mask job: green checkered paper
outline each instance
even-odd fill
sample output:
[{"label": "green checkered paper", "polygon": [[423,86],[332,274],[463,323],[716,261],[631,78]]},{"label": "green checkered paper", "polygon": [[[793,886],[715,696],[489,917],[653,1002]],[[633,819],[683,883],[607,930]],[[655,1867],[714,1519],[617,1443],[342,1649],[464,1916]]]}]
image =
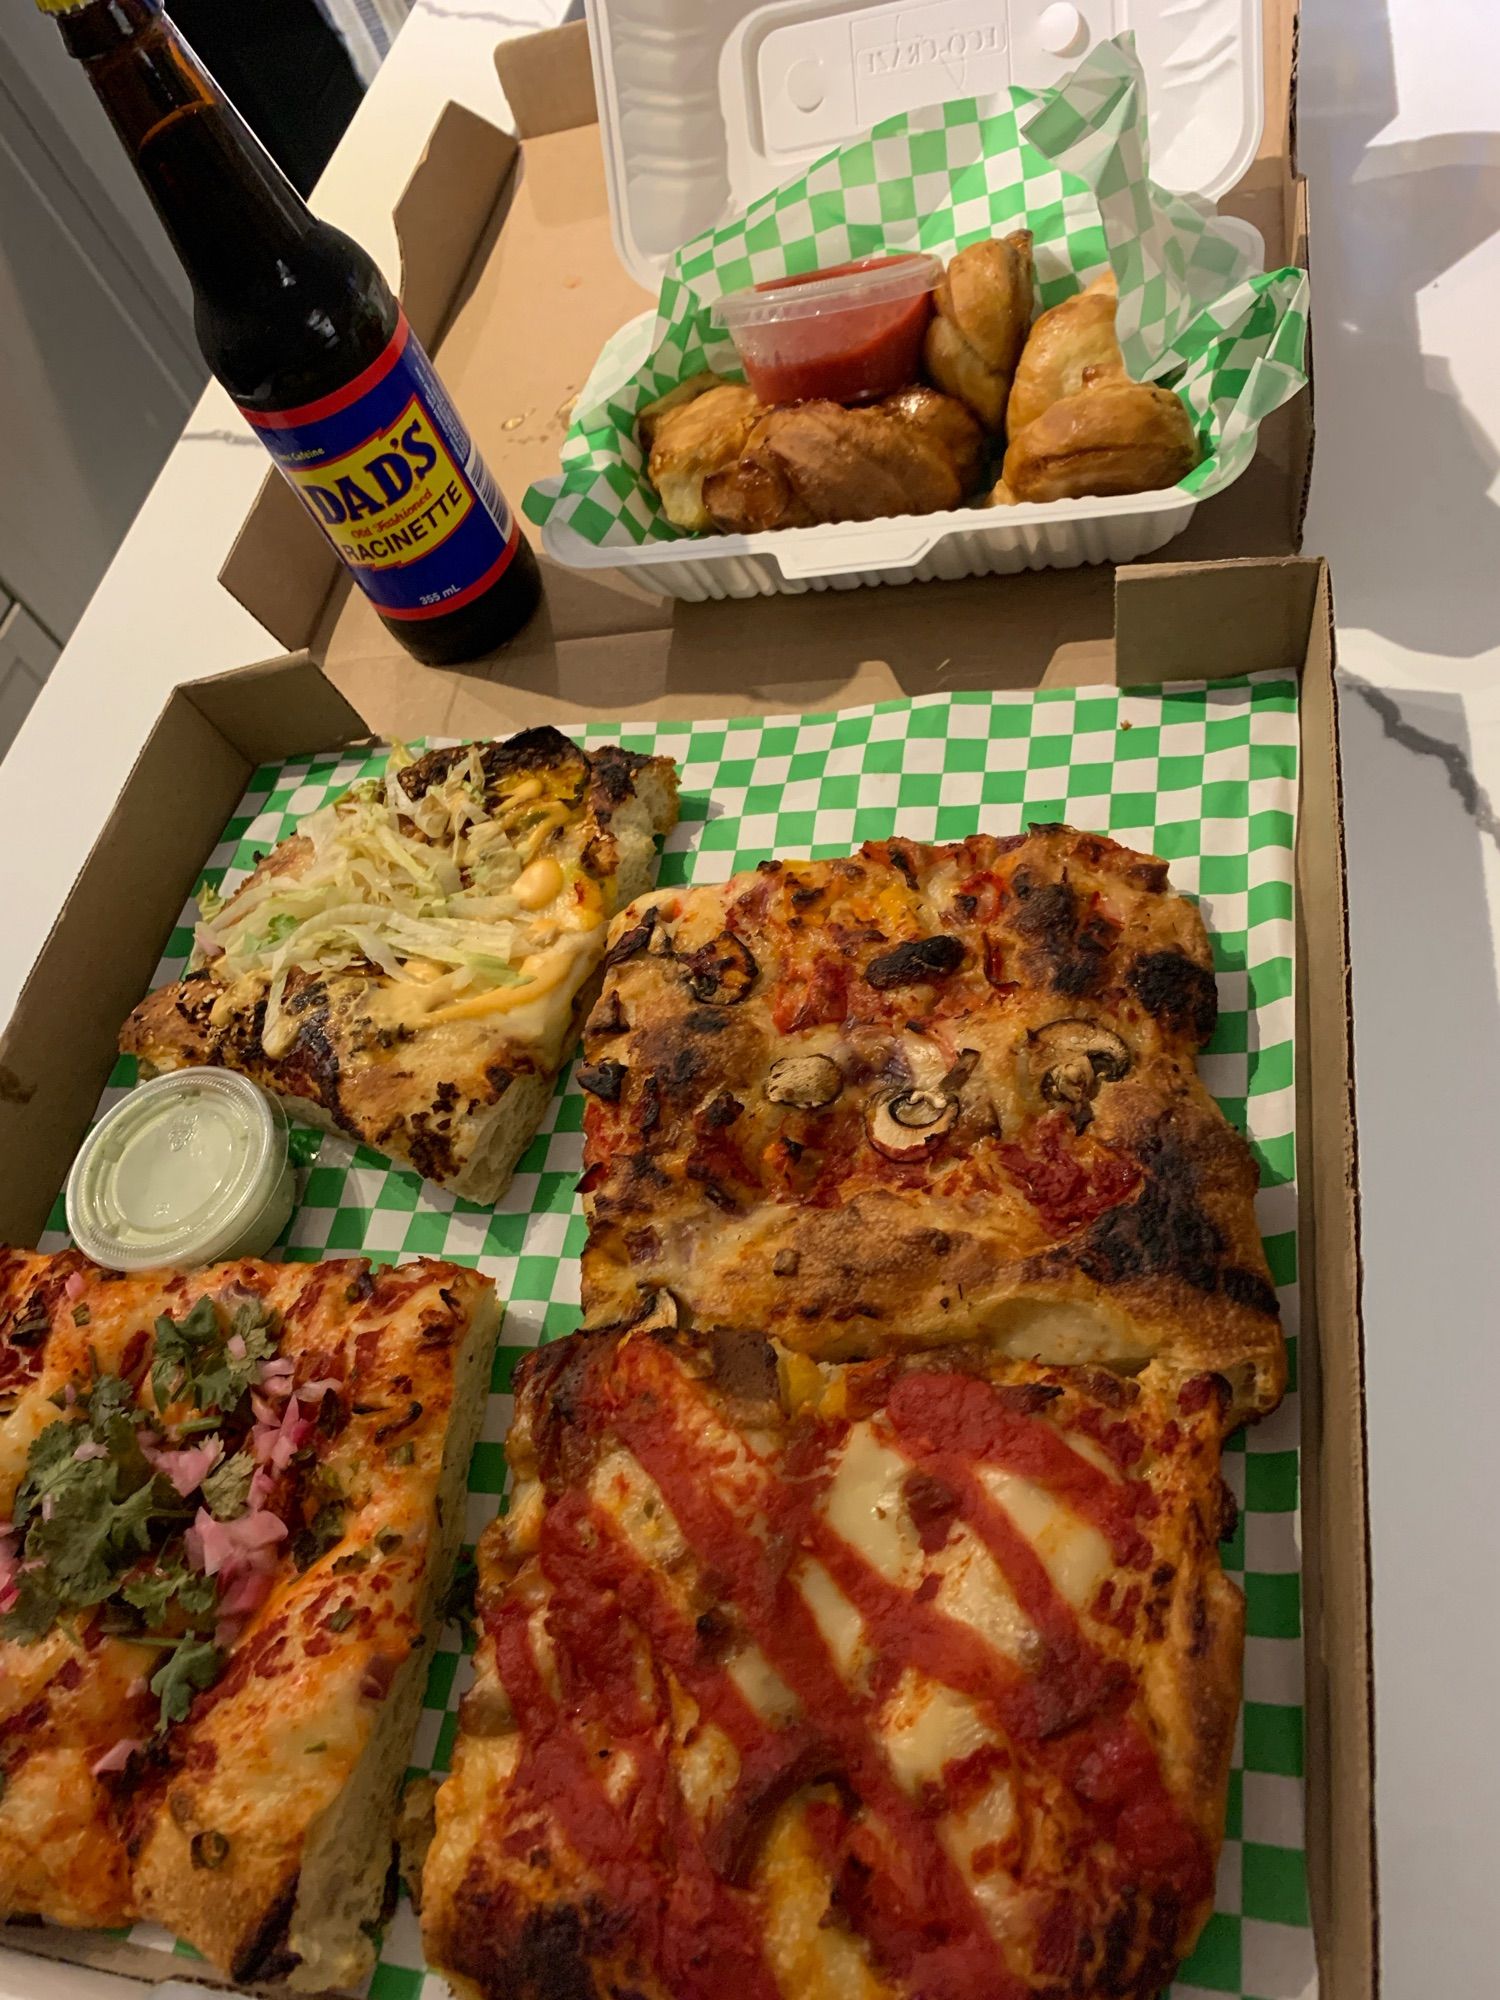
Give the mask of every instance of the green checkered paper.
[{"label": "green checkered paper", "polygon": [[710,322],[713,302],[727,292],[872,256],[925,250],[945,258],[975,242],[1024,226],[1032,230],[1040,304],[1052,307],[1110,266],[1120,289],[1116,326],[1130,374],[1175,389],[1190,410],[1204,455],[1180,489],[1202,499],[1232,482],[1250,464],[1260,422],[1304,385],[1309,298],[1307,273],[1293,267],[1262,273],[1242,229],[1220,223],[1209,201],[1165,191],[1150,181],[1145,80],[1131,33],[1097,45],[1062,86],[1038,93],[1016,87],[992,100],[963,99],[891,118],[752,203],[743,217],[693,239],[674,256],[663,279],[655,319],[624,329],[607,345],[582,393],[561,454],[561,474],[532,485],[523,502],[530,520],[568,525],[589,544],[625,548],[679,539],[647,478],[636,431],[639,410],[703,369],[740,376],[731,336]]},{"label": "green checkered paper", "polygon": [[[580,739],[673,756],[682,774],[683,820],[666,841],[659,875],[664,884],[719,882],[767,857],[835,857],[865,839],[955,840],[975,832],[1016,833],[1028,822],[1065,820],[1168,858],[1174,887],[1199,898],[1214,941],[1222,1012],[1202,1073],[1229,1118],[1247,1132],[1261,1169],[1259,1216],[1290,1342],[1293,1387],[1275,1416],[1229,1443],[1224,1471],[1242,1512],[1224,1564],[1246,1591],[1248,1614],[1244,1699],[1215,1913],[1173,1992],[1177,2000],[1227,1994],[1254,2000],[1305,2000],[1315,1989],[1304,1848],[1293,1055],[1293,847],[1298,745],[1295,683],[1261,677],[1156,690],[1088,689],[1021,694],[976,692],[883,703],[830,715],[583,728]],[[569,1076],[558,1090],[504,1200],[493,1211],[452,1196],[352,1142],[296,1127],[301,1195],[280,1255],[303,1259],[361,1252],[383,1261],[427,1253],[477,1267],[494,1279],[507,1308],[481,1438],[470,1471],[466,1540],[472,1542],[502,1504],[513,1369],[525,1351],[578,1325],[582,1095]],[[305,815],[384,763],[384,750],[359,749],[260,769],[206,866],[207,879],[228,890]],[[449,1628],[432,1659],[412,1769],[441,1772],[448,1766],[469,1667],[460,1630]],[[369,2000],[444,2000],[446,1985],[424,1969],[416,1919],[404,1898],[387,1929]],[[181,976],[191,944],[192,907],[186,908],[155,973],[158,983]],[[101,1114],[134,1082],[134,1063],[122,1058],[101,1101]],[[185,1949],[147,1925],[131,1935],[170,1954]],[[65,1245],[60,1201],[43,1248]]]}]

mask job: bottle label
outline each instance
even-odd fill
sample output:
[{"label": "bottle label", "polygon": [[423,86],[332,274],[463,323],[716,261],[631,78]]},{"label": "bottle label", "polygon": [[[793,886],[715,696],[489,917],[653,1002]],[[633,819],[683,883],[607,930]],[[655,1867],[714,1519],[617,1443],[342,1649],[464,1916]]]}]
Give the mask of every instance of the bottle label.
[{"label": "bottle label", "polygon": [[508,567],[519,546],[520,530],[402,312],[386,350],[343,389],[298,408],[274,412],[242,411],[366,594],[388,618],[417,620],[446,614],[485,592]]}]

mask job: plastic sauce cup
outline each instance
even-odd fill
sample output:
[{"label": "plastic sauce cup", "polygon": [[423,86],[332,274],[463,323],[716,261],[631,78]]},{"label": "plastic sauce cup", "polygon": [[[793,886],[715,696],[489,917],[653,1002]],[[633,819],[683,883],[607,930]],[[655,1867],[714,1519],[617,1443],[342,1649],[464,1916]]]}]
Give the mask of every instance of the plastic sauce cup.
[{"label": "plastic sauce cup", "polygon": [[289,1160],[286,1121],[280,1106],[243,1077],[223,1069],[206,1068],[167,1073],[140,1086],[114,1107],[86,1138],[69,1175],[65,1199],[68,1228],[78,1248],[99,1265],[133,1272],[168,1265],[193,1266],[266,1253],[285,1228],[293,1205],[295,1175]]},{"label": "plastic sauce cup", "polygon": [[942,276],[942,262],[932,255],[914,254],[867,259],[808,276],[773,280],[720,298],[711,309],[714,323],[730,331],[749,383],[762,403],[772,405],[821,398],[843,403],[870,402],[918,381],[922,341],[932,309],[932,293]]}]

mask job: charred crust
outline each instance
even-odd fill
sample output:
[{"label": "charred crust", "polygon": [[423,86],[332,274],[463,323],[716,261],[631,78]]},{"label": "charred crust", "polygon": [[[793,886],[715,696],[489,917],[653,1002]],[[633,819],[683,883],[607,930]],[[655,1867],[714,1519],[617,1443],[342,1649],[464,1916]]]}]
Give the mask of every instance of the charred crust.
[{"label": "charred crust", "polygon": [[1104,982],[1109,957],[1118,927],[1094,910],[1083,914],[1079,899],[1067,882],[1040,882],[1029,867],[1018,867],[1010,885],[1016,908],[1012,924],[1029,949],[1026,957],[1039,982],[1072,999],[1097,992]]},{"label": "charred crust", "polygon": [[1221,1275],[1222,1288],[1226,1296],[1235,1304],[1260,1314],[1273,1318],[1278,1317],[1279,1307],[1274,1287],[1264,1276],[1236,1265],[1229,1265],[1224,1268]]},{"label": "charred crust", "polygon": [[551,725],[538,725],[506,738],[460,744],[428,751],[399,773],[402,790],[413,800],[418,800],[468,758],[470,750],[478,750],[487,795],[504,780],[520,771],[535,772],[573,766],[581,783],[588,769],[588,758],[572,740]]},{"label": "charred crust", "polygon": [[1191,1036],[1201,1046],[1212,1036],[1217,1017],[1218,1002],[1217,985],[1212,972],[1176,950],[1140,954],[1130,967],[1127,977],[1130,988],[1142,1005],[1162,1026]]},{"label": "charred crust", "polygon": [[277,1897],[258,1926],[230,1961],[230,1977],[237,1984],[246,1985],[283,1979],[300,1964],[300,1956],[289,1948],[289,1931],[296,1900],[298,1883],[295,1876]]},{"label": "charred crust", "polygon": [[528,1910],[507,1950],[484,1954],[481,1990],[486,1996],[506,1996],[506,2000],[596,2000],[598,1989],[592,1967],[613,1955],[629,1925],[624,1912],[609,1912],[597,1898],[591,1897],[582,1904],[552,1904]]},{"label": "charred crust", "polygon": [[865,981],[877,990],[883,991],[903,986],[945,979],[957,971],[965,956],[963,943],[951,934],[940,933],[929,937],[907,940],[870,961],[864,972]]}]

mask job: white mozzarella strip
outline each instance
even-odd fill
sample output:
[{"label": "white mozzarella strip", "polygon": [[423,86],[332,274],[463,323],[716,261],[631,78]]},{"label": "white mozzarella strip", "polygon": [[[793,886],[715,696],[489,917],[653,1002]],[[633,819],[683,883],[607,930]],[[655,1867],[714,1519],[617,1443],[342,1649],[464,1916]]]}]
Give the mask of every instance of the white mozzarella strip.
[{"label": "white mozzarella strip", "polygon": [[755,1869],[754,1887],[765,1899],[764,1951],[766,1960],[783,2000],[887,2000],[891,1989],[871,1970],[864,1942],[842,1925],[831,1910],[831,1880],[795,1801],[778,1812]]},{"label": "white mozzarella strip", "polygon": [[1031,1543],[1060,1593],[1077,1610],[1085,1607],[1112,1566],[1111,1550],[1103,1535],[1030,1480],[994,1466],[980,1467],[979,1476],[986,1488]]},{"label": "white mozzarella strip", "polygon": [[730,1797],[740,1776],[740,1761],[738,1753],[729,1737],[715,1725],[699,1719],[688,1731],[686,1740],[678,1747],[674,1760],[675,1774],[687,1805],[701,1826],[707,1821],[711,1811]]},{"label": "white mozzarella strip", "polygon": [[919,1538],[904,1501],[901,1485],[912,1467],[903,1455],[878,1441],[866,1422],[851,1429],[824,1503],[827,1524],[889,1582],[913,1587],[920,1578],[923,1561]]},{"label": "white mozzarella strip", "polygon": [[988,1926],[998,1939],[1003,1939],[1011,1928],[1019,1896],[1016,1882],[1007,1868],[993,1864],[998,1858],[991,1851],[1012,1834],[1016,1813],[1014,1791],[1005,1774],[993,1773],[984,1791],[963,1814],[945,1816],[939,1826],[940,1836],[953,1859],[962,1870]]},{"label": "white mozzarella strip", "polygon": [[851,1681],[861,1661],[865,1638],[863,1622],[857,1609],[839,1588],[825,1567],[813,1559],[804,1559],[796,1571],[794,1581],[812,1613],[841,1677],[846,1681]]},{"label": "white mozzarella strip", "polygon": [[909,1793],[916,1794],[924,1784],[939,1781],[946,1766],[997,1740],[970,1699],[908,1668],[881,1713],[879,1729],[894,1776]]},{"label": "white mozzarella strip", "polygon": [[590,1499],[613,1521],[634,1552],[645,1563],[656,1568],[681,1557],[686,1551],[686,1542],[656,1482],[629,1452],[618,1447],[598,1462],[590,1481]]},{"label": "white mozzarella strip", "polygon": [[725,1671],[761,1721],[771,1726],[778,1725],[799,1712],[801,1703],[776,1672],[758,1646],[748,1645],[726,1664]]},{"label": "white mozzarella strip", "polygon": [[1002,1655],[1024,1665],[1034,1644],[1034,1629],[1025,1616],[996,1561],[966,1524],[958,1523],[941,1555],[939,1592],[935,1601],[939,1609],[969,1626]]}]

